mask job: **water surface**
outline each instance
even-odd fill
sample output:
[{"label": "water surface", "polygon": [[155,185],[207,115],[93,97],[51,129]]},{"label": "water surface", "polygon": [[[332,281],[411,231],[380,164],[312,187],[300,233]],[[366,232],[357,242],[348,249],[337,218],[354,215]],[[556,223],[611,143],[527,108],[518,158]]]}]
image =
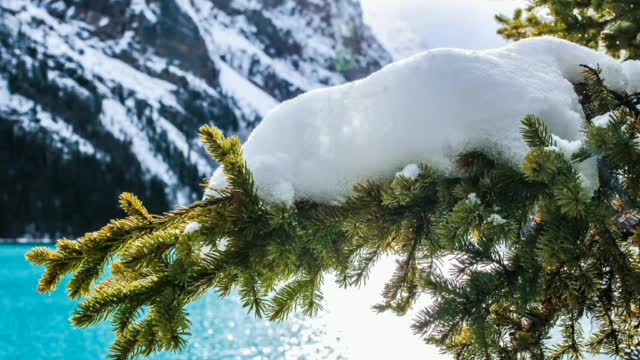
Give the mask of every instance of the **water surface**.
[{"label": "water surface", "polygon": [[[108,323],[86,330],[73,329],[68,319],[75,305],[64,294],[65,283],[53,294],[44,296],[36,294],[36,284],[44,269],[32,266],[25,261],[24,255],[32,247],[24,245],[1,245],[0,250],[0,359],[30,360],[47,359],[84,360],[105,358],[113,337]],[[188,308],[192,325],[188,348],[182,354],[160,354],[153,359],[338,359],[346,357],[340,349],[340,339],[329,335],[321,319],[314,320],[295,318],[285,323],[275,324],[262,320],[258,320],[247,314],[235,297],[221,299],[212,293]]]}]

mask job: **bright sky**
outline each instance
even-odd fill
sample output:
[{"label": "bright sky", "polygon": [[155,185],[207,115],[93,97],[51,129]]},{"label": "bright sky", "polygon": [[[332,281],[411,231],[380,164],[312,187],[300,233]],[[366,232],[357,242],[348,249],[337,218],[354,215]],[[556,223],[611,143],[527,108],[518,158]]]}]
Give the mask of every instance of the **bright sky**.
[{"label": "bright sky", "polygon": [[[451,47],[478,49],[498,47],[506,43],[495,33],[497,26],[493,18],[496,13],[511,14],[516,7],[524,5],[525,0],[362,0],[366,20],[380,39],[396,58],[402,58],[430,48]],[[346,347],[350,359],[359,360],[393,359],[414,360],[429,360],[450,359],[449,356],[442,355],[436,347],[425,345],[418,336],[413,335],[410,329],[412,320],[420,309],[428,303],[428,299],[421,299],[410,314],[402,318],[389,314],[375,314],[370,307],[379,302],[384,284],[390,277],[395,266],[392,258],[385,258],[376,266],[366,287],[359,289],[343,290],[327,281],[325,292],[327,307],[322,319],[332,337],[340,337],[340,343]]]},{"label": "bright sky", "polygon": [[370,308],[382,300],[381,293],[387,280],[389,280],[395,268],[395,260],[389,256],[381,259],[371,272],[369,280],[365,286],[359,289],[341,289],[331,279],[327,278],[323,290],[326,301],[325,311],[321,314],[320,322],[325,325],[329,337],[327,342],[332,343],[336,338],[340,338],[338,348],[342,354],[346,354],[350,360],[382,360],[391,359],[414,360],[448,360],[452,357],[441,354],[438,348],[424,343],[419,336],[414,335],[410,327],[413,320],[421,309],[428,305],[429,299],[424,297],[418,300],[413,309],[405,316],[399,317],[389,313],[377,314]]},{"label": "bright sky", "polygon": [[396,58],[402,58],[430,48],[451,47],[474,49],[492,48],[504,45],[505,41],[495,34],[497,26],[493,16],[497,13],[512,14],[513,10],[526,4],[526,0],[362,0],[362,4],[365,15],[365,19],[372,27],[374,31]]}]

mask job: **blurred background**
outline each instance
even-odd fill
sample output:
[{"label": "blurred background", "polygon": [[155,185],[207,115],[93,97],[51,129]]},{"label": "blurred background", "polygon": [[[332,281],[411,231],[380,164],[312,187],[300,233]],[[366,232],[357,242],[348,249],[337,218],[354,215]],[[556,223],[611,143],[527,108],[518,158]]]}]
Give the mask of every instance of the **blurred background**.
[{"label": "blurred background", "polygon": [[[197,129],[208,122],[244,140],[265,114],[278,104],[309,90],[363,78],[391,62],[436,47],[490,48],[503,45],[493,18],[496,13],[510,13],[525,2],[517,0],[35,0],[1,0],[0,5],[0,243],[0,326],[0,359],[93,359],[105,356],[111,337],[108,326],[88,331],[73,330],[66,319],[73,306],[61,291],[47,298],[36,295],[35,286],[42,270],[25,264],[24,254],[33,243],[53,243],[59,237],[73,238],[100,227],[112,218],[122,216],[116,205],[118,194],[126,190],[139,195],[151,211],[160,212],[202,197],[201,185],[217,166],[200,147]],[[235,299],[220,300],[213,294],[191,310],[194,323],[192,344],[182,358],[310,358],[386,358],[381,335],[393,331],[408,350],[405,359],[438,356],[409,333],[409,320],[373,314],[370,310],[386,277],[387,260],[378,267],[380,281],[352,294],[327,285],[328,312],[313,321],[294,320],[276,325],[249,318]]]}]

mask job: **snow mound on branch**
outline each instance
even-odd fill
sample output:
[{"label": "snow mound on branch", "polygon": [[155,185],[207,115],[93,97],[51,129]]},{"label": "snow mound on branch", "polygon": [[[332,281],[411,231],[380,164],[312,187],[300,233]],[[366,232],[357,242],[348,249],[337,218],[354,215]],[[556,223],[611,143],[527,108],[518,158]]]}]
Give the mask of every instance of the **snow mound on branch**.
[{"label": "snow mound on branch", "polygon": [[408,165],[404,167],[402,171],[396,173],[396,178],[399,177],[404,177],[408,179],[415,180],[418,176],[420,173],[420,169],[418,165],[414,164],[408,164]]},{"label": "snow mound on branch", "polygon": [[[500,153],[518,164],[529,150],[520,135],[520,121],[526,114],[535,114],[545,121],[555,138],[570,142],[582,139],[581,127],[584,115],[572,84],[582,80],[582,64],[601,67],[608,86],[616,90],[630,90],[637,86],[640,74],[634,65],[621,63],[606,55],[569,42],[552,38],[537,38],[520,41],[498,49],[475,51],[452,49],[431,50],[387,66],[365,79],[339,86],[312,91],[284,103],[273,110],[253,132],[243,147],[245,157],[255,177],[259,192],[268,200],[290,202],[296,199],[305,198],[325,202],[337,201],[351,193],[354,184],[367,180],[391,178],[408,163],[426,163],[445,172],[453,171],[452,159],[463,150],[476,149]],[[222,188],[227,184],[222,169],[217,169],[210,182],[210,189]],[[597,183],[592,171],[580,170],[590,187]]]}]

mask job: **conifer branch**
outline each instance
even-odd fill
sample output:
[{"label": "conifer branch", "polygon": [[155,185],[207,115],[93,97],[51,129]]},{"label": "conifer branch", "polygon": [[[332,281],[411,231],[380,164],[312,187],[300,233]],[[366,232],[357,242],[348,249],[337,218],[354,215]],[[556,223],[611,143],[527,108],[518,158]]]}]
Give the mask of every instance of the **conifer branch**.
[{"label": "conifer branch", "polygon": [[547,147],[555,145],[550,132],[542,120],[534,115],[527,115],[521,122],[523,126],[521,133],[525,141],[530,148]]},{"label": "conifer branch", "polygon": [[[415,333],[452,354],[464,359],[577,357],[589,351],[619,356],[640,340],[640,332],[635,326],[640,320],[640,260],[638,256],[640,181],[640,151],[634,145],[639,133],[637,107],[639,96],[610,92],[597,69],[586,68],[584,105],[595,114],[611,114],[611,121],[602,127],[586,122],[586,140],[578,160],[597,155],[602,186],[593,195],[584,186],[573,162],[551,148],[554,137],[541,119],[531,115],[522,120],[522,136],[531,149],[518,169],[504,158],[477,150],[463,152],[456,158],[454,175],[440,173],[424,164],[415,178],[399,177],[385,181],[370,181],[354,186],[353,194],[337,205],[299,199],[291,205],[270,203],[261,197],[237,138],[226,138],[217,128],[202,126],[201,138],[210,154],[221,164],[228,183],[203,200],[157,216],[153,216],[134,195],[123,193],[119,203],[127,215],[75,241],[60,239],[55,250],[36,247],[27,254],[27,260],[46,269],[37,289],[45,294],[55,290],[66,276],[71,277],[68,287],[70,298],[82,300],[72,316],[73,325],[83,328],[111,320],[116,337],[108,356],[116,360],[148,356],[160,351],[181,351],[187,344],[190,324],[186,306],[212,290],[222,296],[238,294],[244,307],[252,314],[280,322],[296,311],[312,317],[323,308],[322,284],[327,273],[336,273],[341,286],[361,286],[378,259],[388,254],[399,259],[397,268],[384,290],[382,303],[375,308],[404,314],[421,294],[428,294],[434,302],[420,312],[412,326]],[[559,323],[562,327],[563,342],[549,353],[547,335]],[[587,337],[580,333],[582,316],[593,317],[599,330]],[[448,260],[454,272],[443,275],[438,266]],[[199,225],[198,231],[185,231],[191,222]],[[110,265],[111,275],[99,282]]]}]

